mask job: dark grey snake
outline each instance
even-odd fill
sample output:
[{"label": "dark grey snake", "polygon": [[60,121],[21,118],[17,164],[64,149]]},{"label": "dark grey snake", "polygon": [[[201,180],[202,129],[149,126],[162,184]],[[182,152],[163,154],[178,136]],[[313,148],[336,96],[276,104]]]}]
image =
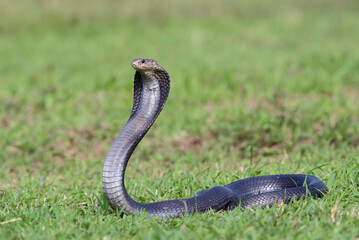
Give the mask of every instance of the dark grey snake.
[{"label": "dark grey snake", "polygon": [[145,210],[146,214],[151,215],[165,217],[178,217],[188,214],[193,214],[197,212],[203,212],[209,209],[217,210],[231,210],[238,206],[244,209],[259,205],[262,206],[270,206],[274,203],[287,203],[292,199],[300,199],[308,196],[317,197],[321,197],[326,193],[327,189],[324,183],[315,176],[290,174],[291,175],[280,175],[262,176],[244,179],[236,181],[225,186],[216,186],[208,190],[198,192],[194,197],[185,199],[171,200],[149,203],[143,203],[137,202],[130,197],[126,190],[124,182],[124,177],[127,164],[133,151],[157,118],[163,108],[169,93],[170,87],[170,79],[168,73],[155,60],[149,59],[134,59],[131,66],[136,70],[134,82],[134,99],[132,112],[127,122],[112,146],[108,154],[104,164],[102,182],[105,195],[111,207],[127,213],[140,214]]}]

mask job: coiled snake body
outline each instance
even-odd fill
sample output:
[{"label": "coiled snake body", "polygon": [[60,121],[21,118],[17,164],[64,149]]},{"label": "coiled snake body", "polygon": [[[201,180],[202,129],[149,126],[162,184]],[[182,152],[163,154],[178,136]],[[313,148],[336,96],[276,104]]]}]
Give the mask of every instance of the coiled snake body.
[{"label": "coiled snake body", "polygon": [[307,196],[320,197],[326,193],[327,189],[324,183],[315,176],[290,174],[291,175],[275,175],[254,177],[236,181],[225,186],[216,186],[208,190],[200,191],[192,198],[163,201],[151,203],[143,203],[137,202],[130,197],[126,190],[124,183],[124,178],[126,167],[131,155],[138,144],[152,125],[160,113],[165,103],[169,93],[170,87],[170,79],[168,73],[155,60],[149,59],[134,59],[131,64],[136,71],[134,82],[134,99],[132,112],[127,122],[112,146],[107,156],[104,164],[102,181],[105,195],[110,205],[114,209],[118,209],[126,213],[140,214],[145,210],[146,214],[151,215],[165,217],[179,217],[185,214],[193,214],[197,212],[203,212],[209,209],[218,210],[231,210],[240,205],[242,209],[257,205],[266,206],[270,206],[276,202],[282,202],[287,203],[292,199],[301,199]]}]

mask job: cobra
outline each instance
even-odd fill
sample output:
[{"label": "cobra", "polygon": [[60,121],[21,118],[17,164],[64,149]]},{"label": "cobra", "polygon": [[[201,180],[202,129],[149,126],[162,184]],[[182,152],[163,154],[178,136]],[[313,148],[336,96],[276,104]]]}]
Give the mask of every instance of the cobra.
[{"label": "cobra", "polygon": [[136,71],[134,79],[134,92],[132,112],[127,122],[111,147],[104,164],[102,180],[104,193],[110,206],[125,213],[140,214],[145,211],[146,215],[164,217],[179,217],[212,209],[216,211],[221,210],[232,210],[237,207],[244,209],[256,206],[272,206],[275,202],[288,203],[293,199],[299,200],[308,197],[322,197],[327,191],[325,184],[317,177],[309,175],[300,175],[296,174],[261,176],[239,180],[224,186],[215,186],[209,189],[198,192],[194,197],[183,199],[169,200],[150,203],[141,203],[132,199],[126,190],[124,180],[126,168],[131,155],[141,140],[157,118],[164,106],[170,90],[170,78],[165,69],[152,59],[133,59],[132,66]]}]

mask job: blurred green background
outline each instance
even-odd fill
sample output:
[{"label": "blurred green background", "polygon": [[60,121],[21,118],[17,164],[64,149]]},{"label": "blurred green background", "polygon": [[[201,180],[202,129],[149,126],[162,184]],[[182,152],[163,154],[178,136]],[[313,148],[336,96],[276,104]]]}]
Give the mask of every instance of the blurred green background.
[{"label": "blurred green background", "polygon": [[[274,238],[295,237],[322,237],[329,232],[335,236],[356,237],[359,233],[353,226],[358,226],[359,140],[359,16],[359,2],[355,0],[299,1],[214,1],[210,0],[188,1],[94,1],[27,0],[8,1],[0,0],[0,224],[0,236],[14,238],[92,237],[97,239],[106,237],[155,238],[167,237],[182,238],[211,238],[220,236],[258,238],[270,235]],[[130,216],[122,218],[109,210],[102,195],[101,178],[102,164],[109,148],[130,114],[132,106],[133,70],[130,64],[132,59],[142,57],[156,59],[170,74],[172,87],[168,101],[162,113],[133,156],[126,177],[126,186],[135,199],[146,202],[193,196],[196,191],[251,176],[284,173],[312,173],[323,179],[331,190],[326,200],[309,202],[318,207],[309,216],[320,216],[319,224],[312,225],[312,220],[297,213],[302,209],[308,209],[308,204],[255,212],[217,213],[164,223]],[[273,226],[266,223],[267,216],[274,216],[275,222]],[[290,230],[299,223],[306,227]],[[11,224],[6,221],[20,218]],[[288,208],[287,214],[279,213]]]}]

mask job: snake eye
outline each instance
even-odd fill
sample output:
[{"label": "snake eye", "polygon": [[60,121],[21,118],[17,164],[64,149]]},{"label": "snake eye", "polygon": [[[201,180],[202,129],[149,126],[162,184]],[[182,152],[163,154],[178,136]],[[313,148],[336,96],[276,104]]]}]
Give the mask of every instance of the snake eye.
[{"label": "snake eye", "polygon": [[142,58],[141,63],[145,63],[145,59],[143,59]]}]

